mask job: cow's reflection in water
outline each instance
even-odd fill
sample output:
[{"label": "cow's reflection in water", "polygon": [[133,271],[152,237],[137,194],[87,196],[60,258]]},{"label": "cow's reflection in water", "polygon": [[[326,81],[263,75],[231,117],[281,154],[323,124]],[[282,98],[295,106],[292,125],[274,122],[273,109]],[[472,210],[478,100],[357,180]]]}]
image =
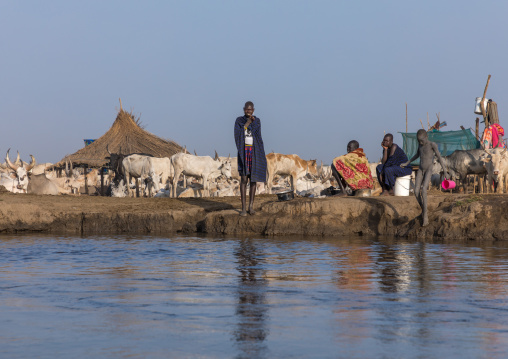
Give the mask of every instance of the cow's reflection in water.
[{"label": "cow's reflection in water", "polygon": [[235,255],[237,259],[237,268],[239,273],[238,284],[238,301],[236,309],[236,314],[238,318],[237,326],[233,334],[236,341],[241,352],[238,356],[240,358],[255,358],[264,357],[266,353],[266,347],[263,343],[268,334],[265,321],[268,317],[267,310],[266,298],[267,283],[264,277],[263,260],[263,255],[260,251],[255,242],[249,239],[245,239],[240,241]]}]

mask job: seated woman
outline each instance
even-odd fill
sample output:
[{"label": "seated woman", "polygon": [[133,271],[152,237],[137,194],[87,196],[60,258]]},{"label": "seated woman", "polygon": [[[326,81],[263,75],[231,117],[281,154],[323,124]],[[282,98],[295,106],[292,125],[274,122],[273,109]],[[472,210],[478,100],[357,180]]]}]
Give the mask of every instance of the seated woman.
[{"label": "seated woman", "polygon": [[342,156],[336,157],[332,162],[332,174],[338,183],[341,190],[340,196],[347,196],[346,186],[350,188],[352,192],[350,195],[354,195],[354,192],[361,189],[372,189],[374,183],[367,158],[359,144],[357,140],[351,140],[347,146],[347,154]]},{"label": "seated woman", "polygon": [[411,174],[413,170],[409,167],[401,168],[400,165],[405,163],[409,160],[403,150],[397,145],[393,143],[393,135],[389,133],[385,135],[381,145],[383,148],[383,156],[380,164],[376,168],[377,177],[382,189],[381,195],[393,195],[394,193],[393,189],[395,185],[396,177],[403,177]]}]

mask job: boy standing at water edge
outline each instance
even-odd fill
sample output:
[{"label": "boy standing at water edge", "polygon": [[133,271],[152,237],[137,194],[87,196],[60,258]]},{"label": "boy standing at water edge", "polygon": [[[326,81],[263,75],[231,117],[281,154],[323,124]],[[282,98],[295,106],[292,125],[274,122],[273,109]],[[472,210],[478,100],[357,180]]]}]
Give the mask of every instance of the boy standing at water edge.
[{"label": "boy standing at water edge", "polygon": [[244,116],[236,118],[234,129],[234,134],[237,150],[238,170],[241,177],[240,190],[242,206],[242,210],[239,216],[246,216],[246,192],[247,182],[250,181],[250,188],[249,192],[250,196],[248,214],[255,215],[254,205],[254,201],[256,189],[256,182],[266,182],[266,159],[263,142],[261,134],[261,123],[259,118],[253,116],[254,110],[254,105],[250,100],[244,104]]},{"label": "boy standing at water edge", "polygon": [[422,217],[423,221],[422,226],[428,225],[427,198],[427,191],[433,170],[434,156],[437,157],[444,171],[445,178],[448,178],[448,174],[441,157],[436,143],[429,141],[427,132],[421,128],[417,133],[417,138],[419,145],[416,154],[408,162],[401,164],[401,167],[406,167],[420,156],[420,164],[416,175],[415,184],[415,196],[422,210]]}]

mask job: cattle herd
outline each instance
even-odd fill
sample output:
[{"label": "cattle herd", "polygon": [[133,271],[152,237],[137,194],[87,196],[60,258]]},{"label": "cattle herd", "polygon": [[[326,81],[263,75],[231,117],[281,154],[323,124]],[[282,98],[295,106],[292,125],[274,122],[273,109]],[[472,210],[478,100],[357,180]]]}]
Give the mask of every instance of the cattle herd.
[{"label": "cattle herd", "polygon": [[[216,152],[215,157],[192,155],[188,153],[178,153],[170,157],[159,158],[142,154],[123,155],[111,153],[108,148],[110,162],[107,173],[102,173],[102,182],[100,170],[92,169],[74,168],[72,163],[66,163],[65,168],[58,170],[51,163],[37,164],[33,155],[29,164],[21,160],[18,153],[16,160],[12,162],[7,151],[4,164],[0,163],[0,184],[10,192],[54,195],[90,193],[84,190],[87,183],[92,193],[97,193],[103,183],[107,189],[104,194],[118,197],[131,196],[180,197],[239,196],[239,177],[236,157],[220,157]],[[258,184],[258,193],[275,193],[289,186],[302,196],[323,196],[333,181],[330,166],[318,165],[315,160],[306,161],[295,155],[285,155],[271,152],[267,157],[267,184]],[[443,159],[452,179],[463,184],[462,191],[467,192],[467,175],[486,176],[487,192],[491,191],[503,193],[508,182],[508,154],[505,148],[492,149],[458,150]],[[441,166],[436,162],[433,182],[439,186],[442,179],[440,174]],[[370,167],[374,177],[377,163],[372,163]]]}]

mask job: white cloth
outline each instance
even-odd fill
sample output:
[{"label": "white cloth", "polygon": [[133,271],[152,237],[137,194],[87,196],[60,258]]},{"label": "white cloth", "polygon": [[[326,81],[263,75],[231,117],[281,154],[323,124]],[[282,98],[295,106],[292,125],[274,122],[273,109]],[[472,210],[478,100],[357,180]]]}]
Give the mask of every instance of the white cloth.
[{"label": "white cloth", "polygon": [[252,133],[248,128],[244,128],[245,132],[245,145],[248,146],[252,146],[253,144],[253,138]]}]

